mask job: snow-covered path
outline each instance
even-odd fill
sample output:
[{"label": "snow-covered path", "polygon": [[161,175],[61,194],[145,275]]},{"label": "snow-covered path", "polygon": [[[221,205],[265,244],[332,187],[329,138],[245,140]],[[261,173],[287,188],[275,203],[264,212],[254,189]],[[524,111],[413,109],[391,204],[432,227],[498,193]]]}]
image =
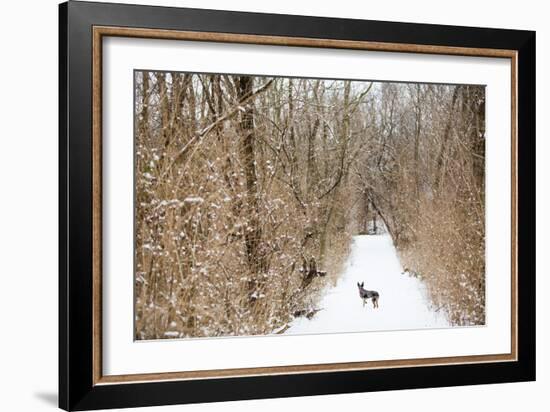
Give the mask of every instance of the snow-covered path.
[{"label": "snow-covered path", "polygon": [[[354,237],[351,253],[343,273],[335,287],[328,287],[318,307],[323,309],[310,320],[304,317],[295,319],[285,334],[332,333],[429,328],[449,327],[443,313],[433,311],[427,299],[424,285],[417,279],[401,273],[401,269],[390,235],[366,235]],[[380,296],[378,309],[373,309],[371,299],[364,308],[358,292],[357,282],[365,282],[365,289],[378,291]]]}]

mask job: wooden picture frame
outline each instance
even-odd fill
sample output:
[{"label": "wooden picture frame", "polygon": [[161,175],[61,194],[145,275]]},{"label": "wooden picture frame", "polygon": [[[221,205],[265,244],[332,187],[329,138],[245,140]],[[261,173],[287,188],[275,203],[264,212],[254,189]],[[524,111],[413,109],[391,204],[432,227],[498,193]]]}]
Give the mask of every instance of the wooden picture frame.
[{"label": "wooden picture frame", "polygon": [[[60,66],[59,155],[59,406],[66,410],[80,410],[326,394],[535,380],[535,54],[535,32],[523,31],[279,15],[82,2],[71,2],[60,4],[59,45]],[[512,92],[510,118],[512,135],[511,179],[512,187],[510,224],[512,228],[511,291],[511,353],[503,354],[282,366],[120,375],[102,375],[102,180],[109,177],[102,174],[102,39],[109,36],[121,37],[285,46],[380,51],[442,55],[494,57],[511,60]]]}]

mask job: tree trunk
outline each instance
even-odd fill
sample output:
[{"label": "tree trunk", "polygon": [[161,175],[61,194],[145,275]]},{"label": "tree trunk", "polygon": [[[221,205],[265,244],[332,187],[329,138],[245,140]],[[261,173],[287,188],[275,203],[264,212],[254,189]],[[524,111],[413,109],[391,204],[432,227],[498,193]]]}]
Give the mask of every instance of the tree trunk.
[{"label": "tree trunk", "polygon": [[[248,227],[245,233],[245,244],[247,257],[250,269],[253,275],[261,273],[264,269],[263,259],[260,253],[259,247],[261,242],[262,234],[259,219],[259,205],[254,143],[255,145],[254,114],[254,109],[253,102],[249,102],[242,112],[239,125],[242,136],[241,141],[241,149],[242,163],[244,168],[246,183],[246,214],[248,221]],[[246,76],[240,76],[237,82],[238,96],[239,100],[243,100],[246,96],[251,94],[253,81],[252,77]],[[250,289],[254,291],[257,286],[257,279],[253,279],[250,283]]]},{"label": "tree trunk", "polygon": [[449,110],[449,114],[445,128],[443,138],[438,154],[436,163],[436,167],[435,180],[434,187],[438,196],[440,193],[440,187],[443,176],[443,160],[449,138],[454,116],[454,109],[458,94],[458,92],[462,86],[458,86],[454,89]]}]

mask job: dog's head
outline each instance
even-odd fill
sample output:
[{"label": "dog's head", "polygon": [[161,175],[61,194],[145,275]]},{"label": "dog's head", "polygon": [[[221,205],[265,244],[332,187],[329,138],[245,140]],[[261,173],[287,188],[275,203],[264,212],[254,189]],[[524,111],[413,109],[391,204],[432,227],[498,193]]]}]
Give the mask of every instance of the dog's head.
[{"label": "dog's head", "polygon": [[358,281],[357,285],[359,289],[363,288],[364,284],[364,282],[360,283]]}]

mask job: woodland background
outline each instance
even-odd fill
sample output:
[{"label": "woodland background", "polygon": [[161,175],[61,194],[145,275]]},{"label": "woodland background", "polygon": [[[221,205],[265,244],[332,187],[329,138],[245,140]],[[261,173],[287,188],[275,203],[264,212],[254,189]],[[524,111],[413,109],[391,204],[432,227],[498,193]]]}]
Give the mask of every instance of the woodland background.
[{"label": "woodland background", "polygon": [[135,72],[136,189],[136,339],[262,334],[280,332],[295,316],[314,316],[319,295],[327,283],[337,281],[354,234],[389,232],[405,271],[424,280],[436,310],[444,310],[452,325],[479,325],[485,323],[485,245],[484,212],[485,91],[483,86],[465,85],[415,84],[139,71]]}]

